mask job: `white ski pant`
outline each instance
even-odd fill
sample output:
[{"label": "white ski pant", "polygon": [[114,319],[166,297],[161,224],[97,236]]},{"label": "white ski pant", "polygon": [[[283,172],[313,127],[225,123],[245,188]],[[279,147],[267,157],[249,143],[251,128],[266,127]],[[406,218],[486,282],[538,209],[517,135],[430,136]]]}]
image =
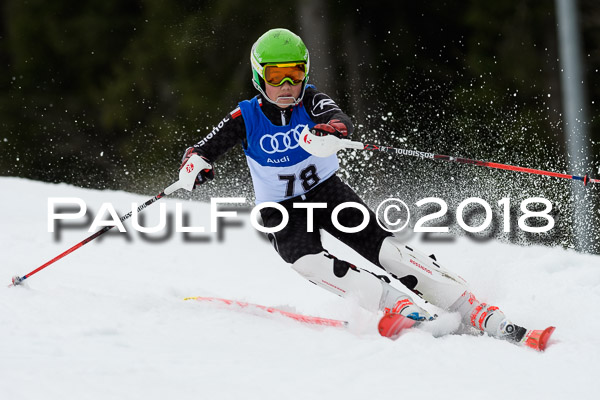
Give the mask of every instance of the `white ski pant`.
[{"label": "white ski pant", "polygon": [[[380,262],[384,269],[395,278],[400,280],[406,287],[427,301],[444,309],[449,309],[467,289],[466,283],[463,279],[442,267],[431,258],[408,247],[397,241],[395,237],[391,236],[385,239],[382,244],[379,255]],[[338,260],[324,252],[316,254],[303,256],[291,265],[295,270],[312,282],[340,296],[353,298],[359,305],[368,310],[383,310],[396,300],[402,293],[376,275],[368,271],[357,268],[346,262]]]},{"label": "white ski pant", "polygon": [[[379,254],[380,265],[392,276],[397,279],[408,289],[430,303],[448,311],[457,311],[463,316],[463,322],[494,335],[498,335],[501,323],[505,320],[504,315],[498,308],[477,301],[470,292],[464,279],[440,265],[432,256],[428,256],[407,246],[392,236],[383,240]],[[392,310],[398,299],[407,296],[382,278],[368,271],[360,269],[349,263],[339,260],[325,252],[315,254],[305,255],[291,265],[295,270],[310,281],[342,297],[352,299],[362,307],[372,312]]]}]

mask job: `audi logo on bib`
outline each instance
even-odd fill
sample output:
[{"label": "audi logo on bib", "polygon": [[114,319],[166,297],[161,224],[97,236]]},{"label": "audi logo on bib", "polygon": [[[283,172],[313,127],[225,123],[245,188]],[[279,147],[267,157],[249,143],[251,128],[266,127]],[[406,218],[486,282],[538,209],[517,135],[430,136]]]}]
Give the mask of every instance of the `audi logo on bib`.
[{"label": "audi logo on bib", "polygon": [[262,150],[267,154],[282,153],[288,150],[293,150],[299,146],[299,140],[302,130],[307,125],[297,125],[296,127],[286,132],[280,132],[273,134],[267,134],[262,136],[259,143]]}]

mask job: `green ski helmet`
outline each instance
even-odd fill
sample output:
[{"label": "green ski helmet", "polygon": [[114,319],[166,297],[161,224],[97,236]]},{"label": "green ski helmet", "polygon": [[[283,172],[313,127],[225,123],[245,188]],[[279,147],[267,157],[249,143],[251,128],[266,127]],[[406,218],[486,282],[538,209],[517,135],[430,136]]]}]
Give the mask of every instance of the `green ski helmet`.
[{"label": "green ski helmet", "polygon": [[272,103],[277,104],[270,99],[265,92],[265,85],[263,65],[273,63],[302,62],[305,64],[305,78],[302,83],[302,88],[300,96],[293,105],[300,103],[303,97],[309,76],[309,69],[310,63],[308,50],[300,37],[287,29],[279,28],[270,30],[265,33],[256,41],[252,47],[250,57],[253,75],[253,84],[263,97]]}]

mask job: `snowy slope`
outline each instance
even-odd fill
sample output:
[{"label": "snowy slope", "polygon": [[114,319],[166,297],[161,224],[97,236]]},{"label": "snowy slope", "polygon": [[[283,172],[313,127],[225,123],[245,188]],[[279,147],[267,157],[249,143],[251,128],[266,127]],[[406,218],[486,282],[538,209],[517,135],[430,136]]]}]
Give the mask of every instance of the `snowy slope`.
[{"label": "snowy slope", "polygon": [[[150,244],[131,229],[128,242],[123,235],[109,235],[87,245],[28,279],[27,287],[7,288],[11,276],[26,274],[89,235],[86,229],[64,231],[59,242],[47,230],[47,201],[49,197],[80,197],[96,212],[104,201],[112,203],[121,214],[129,211],[131,201],[141,203],[148,198],[122,192],[85,190],[65,185],[53,185],[0,176],[0,250],[0,399],[347,399],[400,398],[503,399],[507,396],[532,399],[599,398],[600,347],[598,309],[600,302],[600,258],[555,248],[519,247],[497,243],[478,243],[462,238],[450,243],[430,243],[415,237],[409,242],[465,277],[481,299],[498,305],[516,322],[539,329],[554,324],[557,328],[547,352],[539,353],[490,338],[455,334],[437,338],[422,329],[409,332],[394,342],[377,335],[375,317],[305,281],[280,260],[268,243],[250,226],[247,213],[240,216],[240,226],[225,228],[222,242],[214,234],[192,234],[205,240],[185,243],[181,235],[173,233],[168,240]],[[256,315],[182,299],[202,295],[223,297],[291,309],[308,314],[350,320],[350,329],[314,328],[281,318]],[[191,225],[209,227],[209,204],[183,201],[184,211],[191,213]],[[157,218],[160,202],[174,216],[176,199],[164,199],[145,211],[150,226]],[[447,315],[438,322],[445,329],[456,323],[456,315]],[[346,250],[328,238],[326,242],[338,256]],[[368,267],[357,255],[348,253],[346,259]]]}]

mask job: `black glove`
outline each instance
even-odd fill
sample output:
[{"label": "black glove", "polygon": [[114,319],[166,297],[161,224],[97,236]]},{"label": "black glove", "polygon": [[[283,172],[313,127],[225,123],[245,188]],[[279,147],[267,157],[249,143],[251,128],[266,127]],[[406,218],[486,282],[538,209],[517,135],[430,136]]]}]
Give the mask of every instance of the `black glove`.
[{"label": "black glove", "polygon": [[205,183],[210,180],[214,179],[214,169],[207,158],[201,155],[197,149],[193,147],[189,147],[186,151],[182,159],[182,163],[179,169],[180,170],[182,169],[192,155],[199,155],[206,163],[208,167],[200,171],[196,177],[194,185],[194,189],[199,185]]},{"label": "black glove", "polygon": [[317,136],[333,135],[339,138],[347,138],[348,134],[347,128],[343,122],[337,119],[335,119],[330,121],[326,124],[319,124],[315,125],[312,129],[312,133]]}]

